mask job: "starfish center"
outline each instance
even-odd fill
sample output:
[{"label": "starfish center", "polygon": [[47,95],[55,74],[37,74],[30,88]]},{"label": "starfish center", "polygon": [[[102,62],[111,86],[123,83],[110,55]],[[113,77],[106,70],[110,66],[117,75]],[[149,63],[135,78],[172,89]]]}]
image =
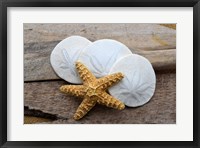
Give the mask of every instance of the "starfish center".
[{"label": "starfish center", "polygon": [[96,96],[97,96],[97,92],[96,94],[97,90],[97,88],[93,86],[88,86],[88,89],[87,94],[89,97]]}]

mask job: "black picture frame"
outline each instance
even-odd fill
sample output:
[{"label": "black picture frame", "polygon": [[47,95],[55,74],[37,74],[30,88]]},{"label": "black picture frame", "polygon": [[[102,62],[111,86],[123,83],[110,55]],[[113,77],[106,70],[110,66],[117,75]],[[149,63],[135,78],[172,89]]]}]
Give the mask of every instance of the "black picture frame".
[{"label": "black picture frame", "polygon": [[[199,86],[200,83],[199,78],[200,70],[199,66],[200,58],[200,36],[200,4],[199,0],[121,0],[117,1],[111,0],[99,0],[95,1],[91,0],[84,1],[78,0],[4,0],[0,2],[0,81],[1,79],[0,88],[0,146],[8,148],[11,147],[45,147],[43,146],[50,147],[100,147],[171,147],[200,147],[200,115]],[[116,142],[110,141],[105,142],[89,141],[82,142],[78,141],[60,142],[49,141],[51,142],[39,141],[34,142],[32,141],[28,142],[20,141],[7,141],[7,8],[10,7],[193,7],[193,128],[193,141],[160,141],[158,142],[154,141],[150,142],[144,141],[139,142],[133,141],[124,142],[120,141]]]}]

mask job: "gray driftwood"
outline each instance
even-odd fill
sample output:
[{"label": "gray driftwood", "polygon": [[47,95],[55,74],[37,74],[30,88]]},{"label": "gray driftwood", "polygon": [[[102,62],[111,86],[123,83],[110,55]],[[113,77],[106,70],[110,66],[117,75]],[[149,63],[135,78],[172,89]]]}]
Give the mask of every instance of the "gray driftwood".
[{"label": "gray driftwood", "polygon": [[[122,123],[133,124],[158,123],[163,124],[170,123],[168,124],[176,123],[176,44],[176,30],[155,24],[24,24],[24,105],[31,109],[36,110],[45,114],[55,115],[58,120],[48,123],[73,123],[77,124],[82,123]],[[131,49],[133,53],[136,53],[146,57],[152,64],[156,72],[157,81],[155,94],[154,95],[150,102],[141,107],[135,108],[127,108],[123,111],[119,111],[98,105],[93,108],[81,121],[74,121],[72,117],[79,104],[80,104],[82,100],[62,93],[58,90],[60,86],[67,83],[59,78],[55,73],[52,68],[49,60],[50,54],[54,47],[62,40],[72,35],[80,35],[85,37],[92,41],[105,38],[115,39],[123,43]]]},{"label": "gray driftwood", "polygon": [[61,119],[53,122],[54,123],[106,123],[104,124],[113,123],[125,123],[129,124],[150,123],[169,123],[171,124],[176,122],[176,90],[175,92],[176,84],[176,73],[168,73],[166,74],[156,74],[157,80],[156,90],[154,95],[150,102],[141,107],[135,108],[130,108],[126,107],[123,111],[120,111],[102,106],[98,105],[93,108],[84,118],[79,121],[74,121],[72,118],[77,108],[81,102],[81,98],[76,98],[62,93],[58,90],[60,86],[67,83],[64,81],[40,82],[25,83],[24,88],[25,95],[24,96],[25,100],[24,105],[32,109],[40,110],[46,113],[57,115]]},{"label": "gray driftwood", "polygon": [[51,52],[58,43],[65,38],[74,35],[80,35],[85,37],[92,41],[104,38],[108,38],[115,39],[123,43],[131,49],[133,53],[137,53],[142,55],[149,59],[156,71],[157,70],[175,69],[176,65],[176,30],[171,29],[160,25],[152,24],[24,24],[24,75],[24,81],[30,81],[60,79],[55,73],[51,67],[49,59]]},{"label": "gray driftwood", "polygon": [[55,73],[51,67],[49,59],[51,52],[58,43],[65,38],[74,35],[80,35],[85,37],[92,41],[104,38],[108,38],[115,39],[123,43],[131,49],[133,53],[137,53],[142,55],[149,59],[155,69],[156,70],[171,69],[175,69],[176,65],[176,31],[172,29],[160,25],[152,24],[24,24],[24,75],[24,81],[32,81],[45,80],[60,79]]},{"label": "gray driftwood", "polygon": [[[51,64],[50,63],[50,55],[53,49],[59,41],[55,42],[56,41],[52,42],[40,43],[33,43],[25,44],[24,67],[24,80],[27,81],[48,80],[56,79],[56,80],[60,79],[56,74],[52,68]],[[149,51],[137,50],[131,49],[133,53],[136,53],[141,55],[149,59],[153,66],[155,70],[164,70],[175,69],[176,67],[176,51],[175,49],[161,50],[153,51]]]},{"label": "gray driftwood", "polygon": [[78,23],[80,24],[24,24],[24,43],[43,43],[62,40],[67,37],[74,35],[80,35],[85,37],[92,41],[105,38],[114,39],[119,41],[123,43],[130,48],[134,49],[149,50],[172,49],[176,49],[176,30],[159,25],[155,24],[130,24],[132,23],[126,24],[116,24],[118,23],[110,24],[84,24]]}]

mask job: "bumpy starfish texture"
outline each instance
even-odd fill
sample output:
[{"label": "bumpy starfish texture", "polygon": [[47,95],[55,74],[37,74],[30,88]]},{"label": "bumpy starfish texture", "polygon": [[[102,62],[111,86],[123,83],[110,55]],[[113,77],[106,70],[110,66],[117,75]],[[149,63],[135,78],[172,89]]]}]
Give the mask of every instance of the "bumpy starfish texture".
[{"label": "bumpy starfish texture", "polygon": [[74,119],[77,120],[81,119],[81,118],[89,112],[96,104],[96,103],[104,105],[108,107],[114,108],[120,110],[124,109],[126,107],[125,106],[122,102],[106,93],[106,90],[110,87],[118,82],[123,78],[123,74],[121,73],[117,73],[103,77],[98,79],[89,71],[87,67],[80,62],[76,62],[76,67],[81,79],[83,80],[83,85],[64,85],[60,87],[61,92],[62,92],[73,95],[78,97],[82,97],[83,99],[82,103],[79,106],[74,115]]}]

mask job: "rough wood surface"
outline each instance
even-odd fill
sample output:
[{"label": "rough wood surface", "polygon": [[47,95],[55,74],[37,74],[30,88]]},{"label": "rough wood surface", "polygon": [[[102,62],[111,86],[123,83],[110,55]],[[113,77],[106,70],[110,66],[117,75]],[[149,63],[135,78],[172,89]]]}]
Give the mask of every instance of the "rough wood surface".
[{"label": "rough wood surface", "polygon": [[[136,124],[143,123],[141,124],[150,123],[171,124],[176,123],[176,42],[176,30],[166,27],[170,24],[162,26],[157,24],[24,24],[24,105],[29,107],[33,116],[36,114],[30,109],[47,114],[57,116],[55,121],[45,122],[55,124],[65,123],[67,124],[73,123],[77,124],[82,123],[119,123]],[[68,84],[59,78],[52,69],[49,58],[52,50],[60,41],[72,35],[78,35],[83,36],[92,41],[105,38],[115,39],[123,43],[131,49],[133,53],[139,54],[149,59],[156,71],[157,82],[156,87],[156,91],[150,102],[141,107],[135,108],[127,108],[123,111],[119,111],[98,105],[93,109],[91,111],[86,117],[79,121],[74,121],[72,117],[78,106],[81,102],[81,100],[77,98],[63,94],[59,91],[59,87],[63,84]]]},{"label": "rough wood surface", "polygon": [[80,35],[85,37],[92,41],[104,38],[108,38],[115,39],[123,43],[130,48],[132,52],[142,55],[149,59],[155,69],[156,70],[171,69],[175,69],[176,65],[176,30],[159,25],[155,24],[24,24],[24,81],[50,80],[55,79],[60,79],[55,73],[51,67],[49,58],[52,51],[57,44],[63,39],[72,35]]},{"label": "rough wood surface", "polygon": [[165,50],[149,51],[140,51],[134,52],[145,57],[150,61],[153,66],[154,70],[158,71],[165,70],[175,70],[176,68],[176,50],[174,49],[168,49],[170,50]]},{"label": "rough wood surface", "polygon": [[75,121],[72,117],[81,101],[81,99],[77,98],[64,94],[59,91],[60,86],[67,83],[64,81],[38,82],[25,83],[24,88],[25,96],[25,105],[32,109],[40,110],[46,113],[53,114],[58,116],[58,118],[64,118],[48,123],[95,123],[99,124],[124,123],[129,124],[150,123],[171,124],[176,123],[176,73],[165,73],[163,74],[157,74],[157,81],[156,90],[154,95],[150,102],[141,107],[135,108],[128,108],[127,106],[125,110],[120,111],[102,106],[98,105],[93,108],[84,118],[79,121]]},{"label": "rough wood surface", "polygon": [[117,24],[119,23],[107,24],[102,23],[100,24],[59,24],[61,23],[55,24],[46,24],[24,24],[24,43],[38,43],[38,44],[47,42],[58,41],[63,40],[63,39],[72,35],[78,35],[83,36],[87,38],[92,41],[98,40],[99,39],[108,38],[117,40],[123,43],[127,46],[132,49],[150,50],[171,49],[176,49],[176,30],[157,24],[136,24],[138,23],[132,24],[131,23],[125,24]]},{"label": "rough wood surface", "polygon": [[[50,63],[50,55],[52,50],[56,45],[59,42],[48,42],[46,43],[42,43],[38,44],[34,43],[25,44],[24,49],[25,47],[24,64],[24,80],[27,81],[47,80],[56,79],[60,79],[56,74],[52,68],[51,64]],[[164,70],[175,69],[176,67],[176,50],[174,49],[163,50],[151,51],[145,51],[139,50],[135,51],[131,49],[133,53],[136,53],[141,55],[149,59],[153,66],[155,70]]]}]

